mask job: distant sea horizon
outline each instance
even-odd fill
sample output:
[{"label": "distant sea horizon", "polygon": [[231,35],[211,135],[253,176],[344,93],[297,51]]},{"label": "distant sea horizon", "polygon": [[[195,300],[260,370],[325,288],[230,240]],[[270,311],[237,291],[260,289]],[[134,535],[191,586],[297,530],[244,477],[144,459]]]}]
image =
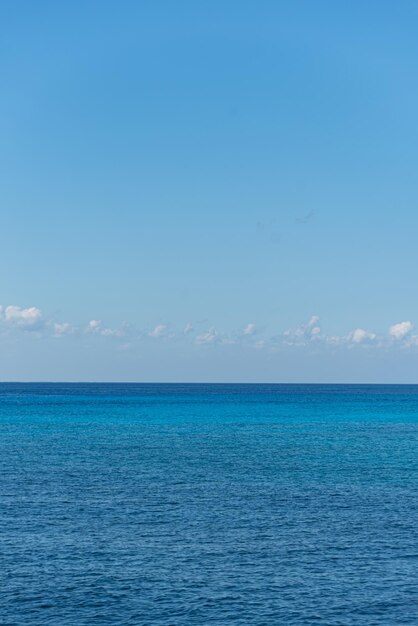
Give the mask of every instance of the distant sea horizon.
[{"label": "distant sea horizon", "polygon": [[82,385],[86,384],[97,385],[284,385],[289,386],[294,385],[298,386],[302,385],[307,386],[413,386],[418,385],[418,380],[416,383],[406,382],[345,382],[315,382],[293,381],[289,382],[277,381],[273,382],[269,381],[213,381],[209,380],[199,381],[188,381],[172,380],[168,381],[144,380],[71,380],[15,380],[11,380],[0,380],[0,384],[35,384],[39,385],[48,384],[61,384]]}]

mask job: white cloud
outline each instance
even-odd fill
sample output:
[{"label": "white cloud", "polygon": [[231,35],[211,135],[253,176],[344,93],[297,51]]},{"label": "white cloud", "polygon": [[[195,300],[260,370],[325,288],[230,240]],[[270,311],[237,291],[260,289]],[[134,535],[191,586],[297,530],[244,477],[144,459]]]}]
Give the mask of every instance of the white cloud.
[{"label": "white cloud", "polygon": [[87,327],[87,331],[90,332],[98,332],[102,323],[101,320],[97,320],[93,319],[94,320],[90,320]]},{"label": "white cloud", "polygon": [[313,314],[307,323],[299,325],[298,327],[284,331],[283,335],[285,343],[289,345],[302,345],[314,339],[318,339],[321,332],[321,329],[319,325],[319,317]]},{"label": "white cloud", "polygon": [[353,343],[357,344],[374,341],[376,338],[376,334],[372,332],[367,331],[361,328],[356,328],[349,336],[349,340]]},{"label": "white cloud", "polygon": [[418,345],[418,335],[414,334],[416,335],[410,335],[407,339],[406,345],[409,347],[417,347]]},{"label": "white cloud", "polygon": [[332,346],[337,346],[344,342],[344,338],[341,337],[337,335],[330,335],[325,337],[325,342],[328,344]]},{"label": "white cloud", "polygon": [[405,321],[403,322],[397,323],[389,327],[389,335],[396,340],[400,340],[404,338],[413,328],[413,324],[409,321]]},{"label": "white cloud", "polygon": [[155,327],[151,332],[150,330],[149,335],[150,337],[159,338],[164,334],[167,328],[167,325],[162,324],[155,326]]},{"label": "white cloud", "polygon": [[308,323],[308,327],[315,327],[318,323],[320,319],[319,316],[313,315],[310,319]]},{"label": "white cloud", "polygon": [[235,339],[231,337],[224,337],[220,339],[220,343],[223,345],[234,345],[237,343],[236,339]]},{"label": "white cloud", "polygon": [[[147,336],[156,340],[161,338],[165,342],[174,339],[190,344],[201,345],[215,344],[220,347],[224,345],[240,344],[247,349],[250,345],[257,349],[277,350],[286,346],[310,346],[323,347],[324,350],[334,348],[348,349],[357,346],[373,345],[373,349],[393,348],[398,347],[408,349],[418,349],[418,336],[411,321],[403,321],[390,326],[387,334],[383,335],[358,327],[348,334],[336,335],[328,335],[322,332],[319,317],[314,314],[304,323],[285,331],[280,335],[265,337],[262,341],[258,341],[260,334],[255,322],[250,322],[243,327],[230,332],[218,331],[214,326],[199,332],[199,325],[208,320],[196,322],[197,330],[189,321],[179,333],[174,334],[166,324],[159,324],[149,331],[140,332],[124,322],[119,328],[105,327],[100,319],[92,319],[86,324],[80,326],[45,317],[39,308],[33,306],[25,308],[13,305],[0,306],[0,328],[5,332],[32,331],[47,336],[57,338],[72,335],[101,337],[110,339],[115,338],[115,345],[119,345],[123,341],[132,340],[139,341]],[[117,342],[117,338],[125,338]]]},{"label": "white cloud", "polygon": [[10,305],[1,310],[2,317],[5,323],[13,327],[20,328],[27,330],[38,330],[42,325],[44,321],[43,319],[42,312],[36,307],[22,308],[18,306]]},{"label": "white cloud", "polygon": [[103,328],[101,320],[94,319],[90,320],[87,326],[86,332],[107,337],[115,336],[117,337],[121,337],[125,335],[125,333],[123,329]]},{"label": "white cloud", "polygon": [[120,337],[124,335],[124,332],[119,329],[105,328],[101,330],[100,331],[100,335],[108,337],[113,336]]},{"label": "white cloud", "polygon": [[211,327],[208,331],[197,336],[195,342],[199,345],[213,343],[218,337],[218,333],[215,328]]},{"label": "white cloud", "polygon": [[71,334],[74,332],[74,328],[71,324],[67,323],[54,323],[53,326],[54,332],[54,336],[59,337],[66,335]]}]

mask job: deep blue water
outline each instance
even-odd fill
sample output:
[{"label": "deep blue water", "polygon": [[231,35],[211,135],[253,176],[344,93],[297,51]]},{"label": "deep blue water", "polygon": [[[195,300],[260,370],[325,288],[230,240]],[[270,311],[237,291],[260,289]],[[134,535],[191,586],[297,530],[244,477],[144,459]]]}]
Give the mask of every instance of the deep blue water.
[{"label": "deep blue water", "polygon": [[0,625],[107,625],[301,625],[360,626],[418,624],[418,386],[200,385],[127,385],[1,384],[0,395]]}]

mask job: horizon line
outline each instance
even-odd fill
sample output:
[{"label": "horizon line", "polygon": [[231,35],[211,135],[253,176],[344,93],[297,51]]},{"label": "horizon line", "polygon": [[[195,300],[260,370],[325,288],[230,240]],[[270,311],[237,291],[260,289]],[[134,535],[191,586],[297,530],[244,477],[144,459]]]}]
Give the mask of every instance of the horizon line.
[{"label": "horizon line", "polygon": [[139,385],[288,385],[333,386],[418,386],[418,382],[331,382],[299,382],[295,381],[289,382],[247,381],[105,381],[101,380],[97,381],[93,380],[84,381],[72,380],[5,380],[0,382],[0,385],[15,384],[37,384],[35,385],[47,384],[60,385],[58,384],[79,385]]}]

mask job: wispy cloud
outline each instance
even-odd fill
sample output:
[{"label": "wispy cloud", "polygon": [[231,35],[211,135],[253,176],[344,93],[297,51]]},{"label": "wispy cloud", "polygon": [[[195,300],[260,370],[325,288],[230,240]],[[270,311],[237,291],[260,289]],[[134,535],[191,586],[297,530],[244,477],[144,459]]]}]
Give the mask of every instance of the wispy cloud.
[{"label": "wispy cloud", "polygon": [[55,337],[61,337],[65,335],[73,334],[75,332],[75,328],[69,323],[53,323],[53,333]]},{"label": "wispy cloud", "polygon": [[100,335],[106,337],[120,337],[125,336],[125,330],[122,328],[116,328],[104,327],[101,320],[93,319],[88,322],[86,329],[85,329],[88,334]]},{"label": "wispy cloud", "polygon": [[167,325],[161,324],[154,326],[154,329],[149,332],[149,336],[154,338],[158,338],[162,337],[165,333],[167,329]]},{"label": "wispy cloud", "polygon": [[195,342],[198,345],[208,344],[213,343],[218,339],[219,335],[217,331],[213,326],[212,328],[211,328],[207,331],[201,334],[196,337]]},{"label": "wispy cloud", "polygon": [[318,339],[321,333],[321,329],[319,323],[320,319],[317,315],[313,315],[307,323],[301,324],[295,328],[289,329],[283,332],[282,336],[285,342],[289,345],[303,345],[313,340]]}]

